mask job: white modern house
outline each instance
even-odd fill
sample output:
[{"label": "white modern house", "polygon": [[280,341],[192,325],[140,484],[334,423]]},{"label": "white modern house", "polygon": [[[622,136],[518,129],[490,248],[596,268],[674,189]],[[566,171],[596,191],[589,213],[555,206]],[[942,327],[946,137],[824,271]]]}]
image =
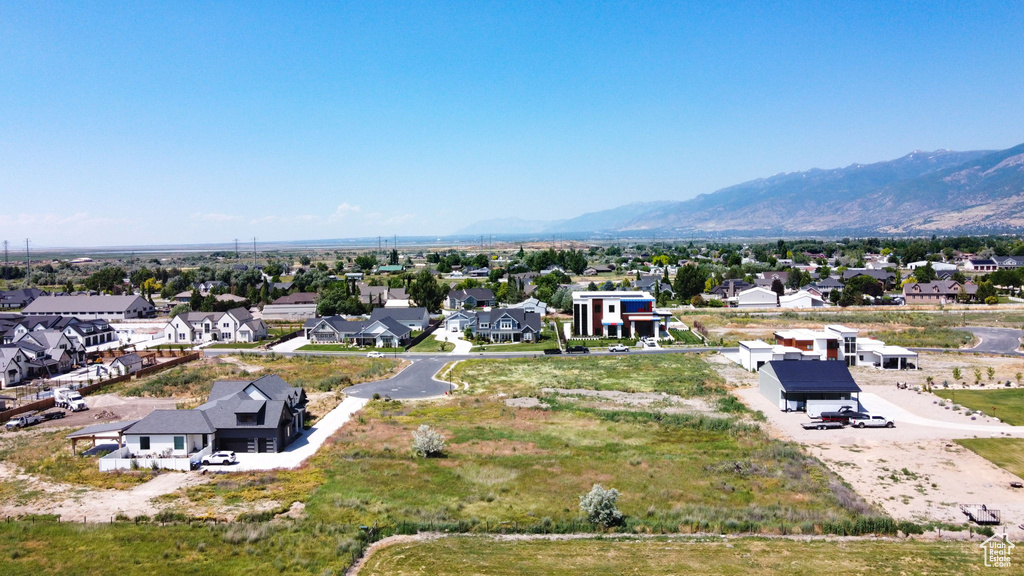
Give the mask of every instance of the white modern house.
[{"label": "white modern house", "polygon": [[733,300],[733,305],[738,308],[774,308],[778,307],[779,299],[778,295],[773,291],[765,288],[757,287],[753,287],[739,293]]},{"label": "white modern house", "polygon": [[769,362],[790,360],[805,361],[839,361],[848,366],[871,366],[883,369],[916,369],[918,365],[918,353],[898,346],[890,346],[876,339],[857,336],[859,331],[837,324],[825,326],[823,330],[795,329],[776,331],[774,344],[759,340],[739,342],[739,353],[733,359],[747,370],[756,371]]}]

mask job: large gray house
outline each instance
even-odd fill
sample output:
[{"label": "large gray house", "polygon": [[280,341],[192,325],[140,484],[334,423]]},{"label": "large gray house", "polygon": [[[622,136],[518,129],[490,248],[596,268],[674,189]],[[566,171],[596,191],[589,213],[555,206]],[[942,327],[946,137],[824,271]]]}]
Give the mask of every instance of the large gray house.
[{"label": "large gray house", "polygon": [[119,458],[160,456],[169,457],[189,457],[200,451],[230,450],[237,452],[280,452],[300,434],[304,428],[306,397],[303,389],[290,386],[277,375],[268,375],[252,381],[218,381],[214,383],[208,401],[197,408],[190,410],[155,410],[126,429],[124,433],[127,454],[116,454]]},{"label": "large gray house", "polygon": [[463,311],[449,318],[449,322],[463,314],[465,319],[463,328],[468,327],[474,336],[494,343],[511,342],[532,342],[538,340],[542,327],[541,316],[537,313],[514,308],[505,308],[486,311]]}]

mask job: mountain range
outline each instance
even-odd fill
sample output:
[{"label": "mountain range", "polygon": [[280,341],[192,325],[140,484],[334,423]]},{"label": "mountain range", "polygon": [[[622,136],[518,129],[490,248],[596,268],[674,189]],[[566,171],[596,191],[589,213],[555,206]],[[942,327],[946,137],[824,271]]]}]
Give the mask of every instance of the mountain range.
[{"label": "mountain range", "polygon": [[707,235],[770,236],[780,235],[955,234],[1018,232],[1024,224],[1024,144],[1000,151],[916,151],[895,160],[830,169],[818,169],[780,174],[739,184],[682,201],[636,203],[556,221],[539,221],[510,218],[477,222],[458,232],[465,234],[590,234],[685,236]]}]

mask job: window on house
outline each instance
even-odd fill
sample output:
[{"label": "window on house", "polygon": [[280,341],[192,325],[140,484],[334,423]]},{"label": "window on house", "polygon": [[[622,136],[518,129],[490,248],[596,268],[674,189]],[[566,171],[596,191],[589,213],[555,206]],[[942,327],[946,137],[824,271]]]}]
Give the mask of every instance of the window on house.
[{"label": "window on house", "polygon": [[615,305],[609,305],[609,311],[610,313],[614,313],[615,311]]},{"label": "window on house", "polygon": [[181,436],[175,436],[173,440],[175,450],[185,450],[185,437]]},{"label": "window on house", "polygon": [[146,436],[141,436],[139,439],[140,450],[150,450],[150,437]]},{"label": "window on house", "polygon": [[503,320],[500,325],[500,328],[505,330],[512,329],[512,321],[510,320]]}]

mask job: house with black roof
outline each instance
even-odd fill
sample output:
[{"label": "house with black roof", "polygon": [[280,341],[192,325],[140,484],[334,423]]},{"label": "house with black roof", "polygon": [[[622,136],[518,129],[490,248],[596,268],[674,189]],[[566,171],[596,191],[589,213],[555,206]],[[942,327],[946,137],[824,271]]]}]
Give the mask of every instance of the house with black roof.
[{"label": "house with black roof", "polygon": [[306,398],[304,389],[290,386],[277,375],[268,375],[252,381],[218,381],[214,383],[208,401],[193,410],[155,410],[124,430],[125,447],[103,459],[111,462],[101,462],[101,470],[115,469],[109,463],[133,458],[194,458],[213,451],[226,450],[246,453],[281,452],[302,433],[305,420]]},{"label": "house with black roof", "polygon": [[761,394],[783,411],[801,411],[806,410],[808,400],[850,400],[854,409],[859,408],[859,394],[861,390],[854,380],[845,362],[825,361],[793,361],[778,360],[768,362],[759,369],[759,387]]},{"label": "house with black roof", "polygon": [[467,288],[469,289],[452,290],[448,293],[447,302],[449,309],[458,309],[493,306],[496,302],[494,292],[487,288]]}]

